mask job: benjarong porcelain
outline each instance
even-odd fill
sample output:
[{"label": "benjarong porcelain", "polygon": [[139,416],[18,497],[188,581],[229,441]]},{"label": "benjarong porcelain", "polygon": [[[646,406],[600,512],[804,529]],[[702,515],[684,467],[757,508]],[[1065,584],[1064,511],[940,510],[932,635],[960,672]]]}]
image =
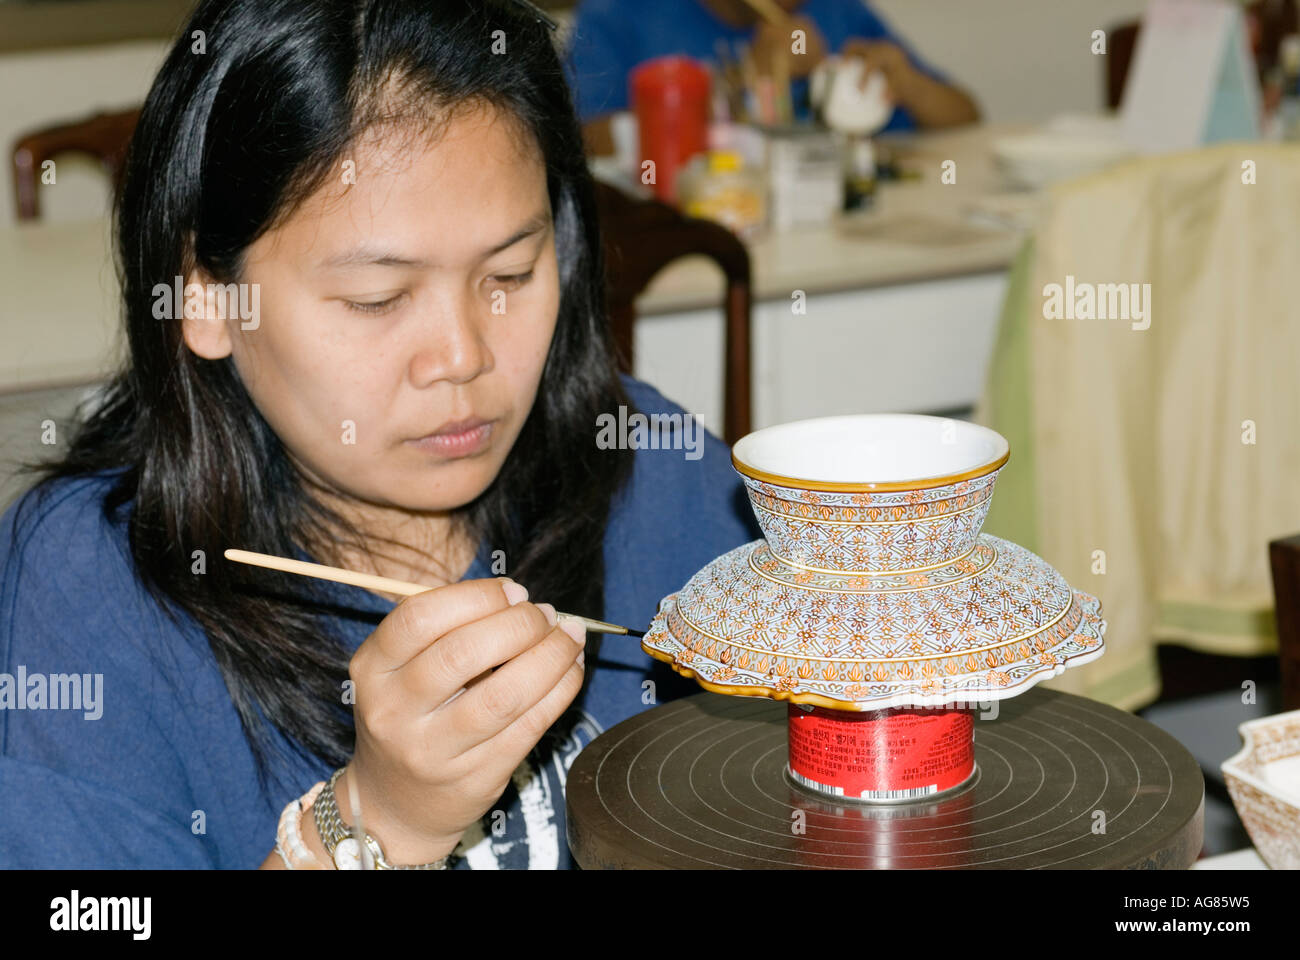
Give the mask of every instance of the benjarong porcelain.
[{"label": "benjarong porcelain", "polygon": [[1097,598],[1071,587],[1045,560],[1010,542],[981,532],[998,474],[1010,456],[1006,439],[991,430],[963,421],[912,415],[861,415],[801,421],[752,432],[734,445],[732,455],[764,537],[720,556],[663,601],[643,641],[643,650],[716,693],[767,697],[834,709],[861,711],[983,702],[1008,697],[1103,654],[1105,625]]}]

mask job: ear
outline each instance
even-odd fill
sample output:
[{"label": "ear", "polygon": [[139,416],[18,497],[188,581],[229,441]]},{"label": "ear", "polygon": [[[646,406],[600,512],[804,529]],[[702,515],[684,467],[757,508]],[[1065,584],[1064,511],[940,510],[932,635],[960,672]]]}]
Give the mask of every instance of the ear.
[{"label": "ear", "polygon": [[201,357],[213,360],[221,359],[231,354],[233,345],[225,313],[225,298],[219,295],[213,284],[212,278],[200,269],[193,269],[185,276],[182,294],[182,327],[184,340],[191,351]]}]

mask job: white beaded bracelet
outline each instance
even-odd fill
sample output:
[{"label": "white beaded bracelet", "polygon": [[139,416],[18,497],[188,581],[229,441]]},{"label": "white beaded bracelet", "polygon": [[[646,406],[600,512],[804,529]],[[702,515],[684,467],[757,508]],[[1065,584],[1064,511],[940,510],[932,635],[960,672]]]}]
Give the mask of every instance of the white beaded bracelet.
[{"label": "white beaded bracelet", "polygon": [[277,840],[275,849],[285,863],[287,869],[324,869],[323,865],[305,845],[301,836],[300,823],[303,813],[310,808],[325,785],[323,781],[315,784],[309,792],[302,797],[291,801],[282,812],[277,831]]}]

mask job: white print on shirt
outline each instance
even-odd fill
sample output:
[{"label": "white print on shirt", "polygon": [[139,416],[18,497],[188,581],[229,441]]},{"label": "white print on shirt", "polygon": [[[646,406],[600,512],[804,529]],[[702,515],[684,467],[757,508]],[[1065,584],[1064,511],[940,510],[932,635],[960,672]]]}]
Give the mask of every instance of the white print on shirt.
[{"label": "white print on shirt", "polygon": [[558,824],[556,798],[563,805],[567,773],[580,751],[604,730],[585,710],[570,710],[556,723],[538,745],[520,764],[512,776],[511,786],[503,796],[503,806],[507,813],[505,836],[496,837],[491,834],[492,812],[466,830],[455,852],[466,859],[471,869],[557,869],[560,864],[561,833]]},{"label": "white print on shirt", "polygon": [[529,858],[528,869],[555,869],[559,863],[558,829],[555,819],[555,810],[550,785],[529,763],[530,758],[526,758],[515,771],[512,778],[519,795],[526,833]]}]

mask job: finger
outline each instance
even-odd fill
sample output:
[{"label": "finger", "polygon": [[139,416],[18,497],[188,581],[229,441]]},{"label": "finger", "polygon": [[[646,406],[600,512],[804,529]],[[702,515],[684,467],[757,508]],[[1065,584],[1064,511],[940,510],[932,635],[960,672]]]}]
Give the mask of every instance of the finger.
[{"label": "finger", "polygon": [[492,674],[493,670],[490,669],[480,674],[465,685],[454,692],[443,703],[443,705],[449,703],[465,692],[484,680]]},{"label": "finger", "polygon": [[886,69],[887,53],[885,44],[857,39],[851,39],[842,46],[841,56],[845,58],[851,58],[859,60],[862,66],[858,81],[859,90],[864,89],[872,72],[877,69],[882,70]]},{"label": "finger", "polygon": [[875,55],[875,51],[878,45],[872,42],[859,39],[851,39],[842,44],[841,53],[844,56],[853,56],[868,59]]},{"label": "finger", "polygon": [[492,762],[494,757],[525,757],[569,707],[580,692],[585,673],[583,664],[575,660],[568,667],[560,679],[534,707],[494,737],[485,741],[463,755],[462,761],[473,768]]},{"label": "finger", "polygon": [[884,64],[879,54],[871,54],[861,58],[863,62],[863,66],[857,81],[857,89],[864,92],[876,71],[885,72]]},{"label": "finger", "polygon": [[411,660],[450,631],[503,610],[528,598],[526,589],[507,578],[461,581],[406,598],[387,615],[358,651],[364,669],[375,672],[394,671]]},{"label": "finger", "polygon": [[572,639],[580,629],[575,625],[561,625],[552,629],[542,642],[524,652],[498,669],[487,679],[445,707],[449,739],[440,742],[440,748],[455,757],[466,753],[501,733],[531,711],[552,692],[584,649]]},{"label": "finger", "polygon": [[551,628],[551,618],[556,615],[549,604],[540,605],[524,602],[451,630],[390,676],[395,682],[390,694],[417,706],[420,713],[429,713],[447,704],[462,687],[469,687],[474,680],[508,662],[542,641]]}]

